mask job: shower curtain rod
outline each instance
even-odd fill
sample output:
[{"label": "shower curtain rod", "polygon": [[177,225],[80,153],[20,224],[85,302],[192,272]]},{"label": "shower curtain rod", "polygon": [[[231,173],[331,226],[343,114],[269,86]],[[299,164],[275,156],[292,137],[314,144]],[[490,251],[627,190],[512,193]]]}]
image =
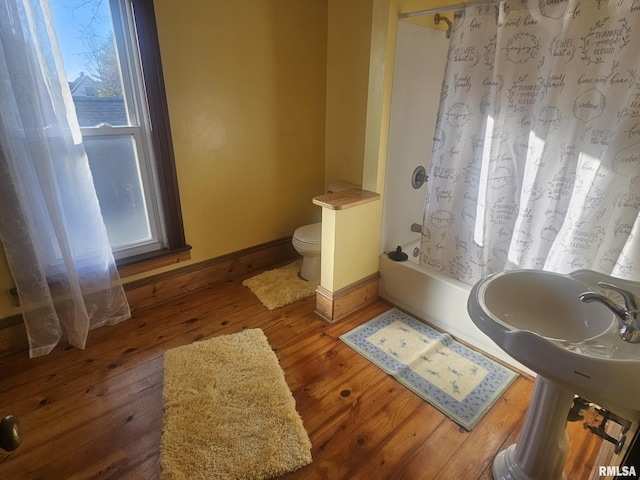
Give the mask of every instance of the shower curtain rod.
[{"label": "shower curtain rod", "polygon": [[404,13],[399,13],[398,18],[401,19],[418,16],[433,14],[443,12],[453,11],[463,9],[469,7],[476,6],[491,5],[496,4],[496,0],[477,0],[473,1],[465,2],[446,6],[437,7],[430,9]]}]

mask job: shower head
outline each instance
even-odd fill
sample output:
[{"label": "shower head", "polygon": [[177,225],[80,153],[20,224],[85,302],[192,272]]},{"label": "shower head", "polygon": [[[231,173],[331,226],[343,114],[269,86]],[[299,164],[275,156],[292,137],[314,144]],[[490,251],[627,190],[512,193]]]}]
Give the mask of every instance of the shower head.
[{"label": "shower head", "polygon": [[447,17],[443,16],[438,13],[437,12],[434,16],[434,21],[437,26],[441,22],[439,21],[443,21],[447,24],[446,37],[448,39],[449,39],[451,35],[452,23]]}]

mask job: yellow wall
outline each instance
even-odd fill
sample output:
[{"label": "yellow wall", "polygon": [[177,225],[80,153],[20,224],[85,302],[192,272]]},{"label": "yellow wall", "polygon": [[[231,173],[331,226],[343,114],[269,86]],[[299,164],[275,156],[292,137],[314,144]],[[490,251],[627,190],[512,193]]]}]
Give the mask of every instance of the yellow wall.
[{"label": "yellow wall", "polygon": [[[320,209],[311,204],[311,198],[322,193],[326,184],[340,178],[382,193],[386,155],[386,146],[397,13],[458,2],[454,0],[259,0],[154,0],[156,12],[187,241],[193,246],[192,263],[290,235],[297,226],[320,219]],[[0,319],[18,313],[8,292],[14,282],[0,253]],[[375,235],[370,238],[371,245],[379,243]]]},{"label": "yellow wall", "polygon": [[[328,24],[327,73],[326,157],[325,178],[327,183],[337,178],[342,178],[361,185],[366,189],[383,194],[386,163],[386,156],[397,20],[399,12],[410,12],[459,3],[459,0],[348,0],[329,0]],[[445,29],[444,22],[437,26],[433,23],[433,15],[415,17],[410,21],[434,28]]]},{"label": "yellow wall", "polygon": [[[459,0],[371,0],[373,7],[369,74],[365,148],[365,162],[363,168],[363,187],[384,195],[384,187],[391,103],[396,32],[399,13],[412,12],[459,3]],[[446,25],[442,22],[437,27],[433,21],[434,15],[412,17],[411,22],[438,29],[446,29]]]},{"label": "yellow wall", "polygon": [[321,286],[330,292],[334,292],[357,282],[377,272],[378,268],[379,241],[375,238],[380,230],[382,215],[382,203],[379,199],[374,201],[343,210],[334,210],[323,208],[322,221],[322,249]]},{"label": "yellow wall", "polygon": [[326,185],[335,180],[345,180],[361,186],[364,160],[364,144],[367,107],[369,67],[369,54],[371,38],[372,8],[372,0],[328,0],[327,78],[326,107],[326,147],[325,181]]},{"label": "yellow wall", "polygon": [[7,264],[2,244],[0,242],[0,319],[19,314],[20,310],[17,305],[15,299],[10,296],[9,292],[15,285]]},{"label": "yellow wall", "polygon": [[[377,271],[377,261],[380,248],[382,206],[384,199],[384,186],[386,170],[388,138],[391,104],[391,97],[398,13],[416,11],[452,3],[451,1],[425,0],[370,0],[371,11],[370,40],[367,54],[369,58],[367,81],[357,87],[367,89],[367,98],[363,150],[362,184],[364,188],[381,194],[383,199],[374,203],[356,207],[346,216],[344,212],[330,213],[323,210],[323,219],[335,216],[323,229],[323,243],[325,237],[332,237],[334,245],[328,263],[323,257],[322,268],[322,287],[334,291]],[[434,15],[421,18],[421,23],[430,26]]]},{"label": "yellow wall", "polygon": [[[192,248],[192,263],[291,235],[297,226],[321,220],[320,208],[312,204],[312,198],[324,192],[325,109],[327,57],[327,1],[271,0],[154,0],[186,237]],[[0,251],[0,319],[19,313],[7,291],[15,285]]]},{"label": "yellow wall", "polygon": [[[327,99],[327,152],[326,175],[328,179],[337,172],[354,171],[360,177],[363,188],[383,194],[385,177],[396,33],[398,13],[430,8],[435,2],[411,0],[371,0],[355,2],[346,9],[345,2],[329,2],[329,23]],[[341,211],[323,210],[323,250],[321,287],[333,292],[356,282],[377,271],[381,232],[382,200]],[[333,105],[348,105],[352,117],[332,115]],[[331,89],[333,74],[340,88]],[[332,158],[332,151],[343,153]],[[358,93],[349,98],[347,93]],[[365,91],[366,99],[362,100]]]},{"label": "yellow wall", "polygon": [[[362,186],[366,189],[383,193],[389,106],[390,102],[393,60],[398,12],[416,11],[459,2],[459,0],[328,0],[327,78],[326,111],[325,184],[340,178]],[[437,27],[433,22],[433,15],[416,17],[410,21],[445,30],[446,26],[442,23]]]},{"label": "yellow wall", "polygon": [[198,261],[291,235],[297,226],[320,220],[320,210],[311,203],[312,197],[324,192],[324,169],[327,14],[327,1],[278,0],[274,1],[236,0],[230,1],[194,0],[179,3],[174,0],[155,0],[155,6],[186,236],[192,247],[192,261]]}]

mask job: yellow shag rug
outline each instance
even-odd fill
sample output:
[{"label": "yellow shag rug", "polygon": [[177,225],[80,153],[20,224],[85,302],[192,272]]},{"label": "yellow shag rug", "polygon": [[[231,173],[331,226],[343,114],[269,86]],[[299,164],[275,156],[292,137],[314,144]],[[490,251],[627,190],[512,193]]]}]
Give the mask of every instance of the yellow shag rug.
[{"label": "yellow shag rug", "polygon": [[311,443],[295,406],[295,402],[277,358],[261,329],[249,329],[236,334],[221,336],[168,350],[164,356],[164,380],[163,395],[164,413],[161,446],[162,480],[237,479],[265,479],[291,472],[311,463]]},{"label": "yellow shag rug", "polygon": [[300,259],[285,266],[273,270],[267,271],[243,281],[242,284],[248,287],[251,291],[267,309],[272,310],[279,308],[315,294],[316,289],[318,285],[318,281],[306,281],[299,276],[302,260]]}]

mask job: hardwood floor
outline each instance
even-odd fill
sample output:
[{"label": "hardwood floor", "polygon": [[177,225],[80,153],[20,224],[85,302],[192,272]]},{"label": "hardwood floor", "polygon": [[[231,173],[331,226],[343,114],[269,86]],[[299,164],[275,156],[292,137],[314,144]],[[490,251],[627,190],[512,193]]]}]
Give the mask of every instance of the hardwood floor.
[{"label": "hardwood floor", "polygon": [[[314,297],[271,312],[265,309],[238,280],[189,294],[184,298],[139,312],[131,320],[116,326],[91,331],[86,351],[60,347],[47,357],[31,360],[23,353],[1,358],[0,415],[15,414],[22,422],[24,442],[15,452],[0,457],[0,479],[155,479],[160,477],[159,451],[162,423],[162,353],[171,348],[205,338],[249,328],[262,328],[278,357],[313,445],[313,464],[282,478],[289,479],[491,479],[490,464],[496,453],[517,440],[532,389],[532,380],[520,376],[471,433],[466,431],[338,340],[339,335],[391,308],[381,300],[330,326],[314,314]],[[602,440],[588,433],[579,422],[569,425],[571,441],[570,454],[565,470],[569,479],[586,479]]]}]

